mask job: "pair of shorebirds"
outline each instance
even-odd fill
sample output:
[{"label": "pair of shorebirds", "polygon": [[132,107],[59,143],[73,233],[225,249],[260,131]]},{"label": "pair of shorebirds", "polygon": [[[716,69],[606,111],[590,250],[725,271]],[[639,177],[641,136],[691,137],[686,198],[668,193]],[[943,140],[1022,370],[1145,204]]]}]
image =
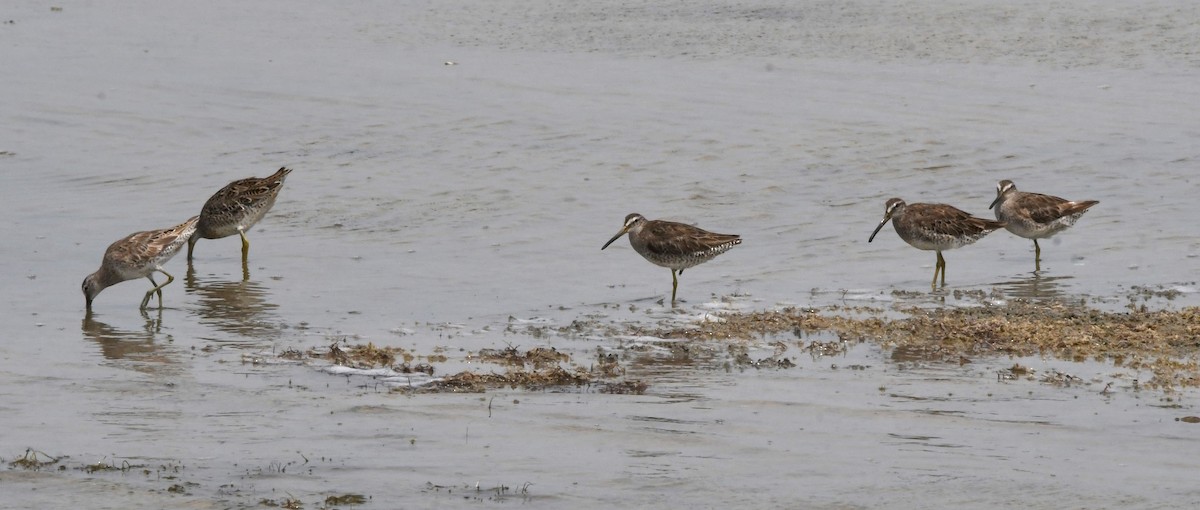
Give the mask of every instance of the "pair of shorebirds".
[{"label": "pair of shorebirds", "polygon": [[[945,261],[941,252],[973,243],[996,229],[1005,228],[1017,235],[1034,241],[1036,270],[1040,271],[1040,246],[1037,239],[1048,238],[1072,225],[1091,207],[1097,204],[1096,200],[1070,201],[1054,196],[1019,191],[1011,180],[1001,180],[997,186],[997,195],[989,208],[994,209],[997,221],[974,217],[950,205],[918,203],[910,204],[899,198],[889,199],[886,203],[885,215],[869,238],[869,243],[890,219],[899,237],[915,248],[937,251],[937,259],[932,287],[936,288],[939,274],[945,287]],[[671,269],[673,282],[671,301],[675,303],[678,284],[677,273],[712,259],[742,242],[739,235],[713,233],[688,224],[657,220],[648,220],[638,213],[627,215],[623,228],[600,249],[604,249],[626,233],[634,250],[653,264]]]},{"label": "pair of shorebirds", "polygon": [[914,248],[937,251],[935,270],[931,287],[936,289],[940,272],[941,286],[945,286],[945,262],[942,251],[969,245],[997,229],[1004,228],[1018,236],[1033,240],[1035,248],[1035,271],[1040,271],[1040,246],[1037,239],[1048,238],[1070,227],[1090,208],[1100,202],[1093,200],[1071,201],[1055,196],[1019,191],[1011,180],[1002,180],[997,185],[997,196],[988,208],[993,210],[998,221],[978,218],[947,204],[906,203],[901,198],[893,198],[886,201],[884,217],[869,238],[869,243],[889,220],[900,237]]},{"label": "pair of shorebirds", "polygon": [[[249,241],[245,233],[261,219],[273,205],[291,169],[282,168],[266,178],[247,178],[231,182],[206,201],[199,214],[174,227],[133,233],[111,244],[105,252],[99,269],[85,278],[82,285],[87,311],[91,310],[93,300],[103,289],[121,282],[146,277],[154,285],[145,295],[140,306],[144,311],[153,295],[157,294],[160,308],[162,307],[162,288],[171,283],[175,278],[163,269],[163,265],[177,254],[186,242],[188,249],[188,263],[192,262],[194,246],[199,239],[217,239],[239,234],[242,241],[242,259],[244,269],[248,261]],[[156,271],[166,276],[167,280],[160,285],[152,277]]]}]

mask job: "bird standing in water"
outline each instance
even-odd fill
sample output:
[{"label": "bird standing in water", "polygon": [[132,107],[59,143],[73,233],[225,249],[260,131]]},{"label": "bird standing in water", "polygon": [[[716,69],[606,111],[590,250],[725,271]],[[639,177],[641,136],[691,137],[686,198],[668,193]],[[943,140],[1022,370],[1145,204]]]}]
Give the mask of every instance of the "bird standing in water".
[{"label": "bird standing in water", "polygon": [[274,204],[287,176],[293,170],[281,167],[276,173],[264,178],[247,178],[231,182],[208,199],[202,208],[196,234],[188,241],[188,263],[192,262],[194,245],[200,238],[209,239],[218,239],[236,234],[240,235],[242,242],[242,259],[244,268],[248,262],[249,242],[245,232],[261,220]]},{"label": "bird standing in water", "polygon": [[1005,223],[1005,228],[1015,235],[1033,240],[1035,247],[1035,271],[1040,271],[1040,251],[1039,238],[1048,238],[1061,231],[1070,227],[1091,207],[1099,203],[1095,200],[1071,201],[1055,196],[1019,191],[1011,180],[1001,180],[997,186],[997,196],[988,208],[994,210],[997,219]]},{"label": "bird standing in water", "polygon": [[921,203],[907,204],[901,198],[891,198],[885,204],[885,215],[869,238],[869,243],[890,219],[898,235],[911,246],[923,250],[933,250],[937,252],[937,258],[932,286],[936,290],[939,271],[941,274],[941,285],[945,287],[945,261],[941,252],[971,244],[993,231],[1003,227],[1004,223],[975,217],[950,205]]},{"label": "bird standing in water", "polygon": [[[181,224],[167,229],[136,232],[111,244],[106,250],[100,268],[83,280],[82,289],[85,296],[87,310],[90,311],[93,300],[103,289],[121,282],[143,277],[148,278],[154,286],[145,296],[139,308],[144,310],[152,296],[157,293],[159,300],[159,308],[163,306],[161,289],[173,281],[174,277],[161,267],[180,250],[185,242],[192,238],[197,229],[198,217],[193,217]],[[154,272],[162,272],[168,280],[159,286],[152,277]]]},{"label": "bird standing in water", "polygon": [[742,242],[740,236],[714,233],[686,224],[676,222],[657,220],[648,220],[638,213],[628,214],[621,230],[602,246],[602,251],[623,235],[628,234],[631,246],[648,261],[656,265],[671,269],[673,282],[671,302],[675,304],[678,282],[677,273],[682,274],[683,270],[706,262],[727,251]]}]

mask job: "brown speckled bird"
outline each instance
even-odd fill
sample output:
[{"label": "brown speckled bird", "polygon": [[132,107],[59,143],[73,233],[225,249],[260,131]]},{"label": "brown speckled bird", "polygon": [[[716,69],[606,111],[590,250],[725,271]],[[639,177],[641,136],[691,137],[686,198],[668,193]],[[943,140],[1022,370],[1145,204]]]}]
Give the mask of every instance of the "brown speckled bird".
[{"label": "brown speckled bird", "polygon": [[[197,228],[198,217],[193,217],[183,223],[167,229],[147,231],[134,233],[111,244],[104,254],[100,268],[83,280],[82,287],[86,302],[86,308],[90,311],[93,300],[103,289],[121,282],[142,277],[148,278],[154,286],[145,296],[141,303],[140,308],[145,310],[152,295],[158,294],[160,309],[162,305],[162,294],[161,289],[173,281],[175,277],[163,270],[162,265],[172,258],[195,233]],[[155,271],[165,274],[168,280],[159,286],[152,277]]]},{"label": "brown speckled bird", "polygon": [[675,303],[678,283],[677,274],[682,274],[683,270],[706,262],[727,251],[742,242],[740,236],[710,232],[691,225],[676,222],[657,220],[648,220],[638,213],[628,214],[621,230],[602,246],[602,251],[623,235],[628,233],[631,246],[642,256],[653,264],[671,269],[673,281],[671,303]]},{"label": "brown speckled bird", "polygon": [[1037,239],[1050,237],[1070,227],[1091,207],[1099,203],[1095,200],[1071,201],[1058,197],[1036,193],[1018,191],[1014,183],[1009,180],[1001,180],[997,186],[997,196],[989,207],[994,210],[997,219],[1005,223],[1005,228],[1015,235],[1033,240],[1035,247],[1035,270],[1040,271],[1040,246]]},{"label": "brown speckled bird", "polygon": [[243,266],[247,263],[250,244],[245,232],[262,219],[274,204],[287,176],[293,170],[281,167],[276,173],[264,178],[247,178],[231,182],[209,198],[202,208],[196,234],[188,241],[188,262],[192,262],[194,245],[200,238],[209,239],[218,239],[237,234],[241,236]]},{"label": "brown speckled bird", "polygon": [[869,243],[888,221],[892,220],[895,231],[906,242],[916,248],[923,250],[933,250],[937,252],[937,259],[932,287],[936,289],[939,271],[941,275],[941,285],[945,287],[945,261],[941,252],[971,244],[995,230],[1003,227],[1004,223],[975,217],[950,205],[921,203],[907,204],[901,198],[891,198],[886,203],[885,215],[868,240]]}]

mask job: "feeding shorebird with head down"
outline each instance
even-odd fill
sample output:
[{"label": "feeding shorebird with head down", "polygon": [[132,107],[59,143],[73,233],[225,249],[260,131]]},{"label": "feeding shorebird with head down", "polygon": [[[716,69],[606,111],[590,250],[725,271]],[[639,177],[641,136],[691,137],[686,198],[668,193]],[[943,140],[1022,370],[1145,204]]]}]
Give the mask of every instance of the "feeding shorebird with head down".
[{"label": "feeding shorebird with head down", "polygon": [[[149,279],[154,287],[146,293],[139,308],[145,309],[152,296],[157,293],[159,300],[159,308],[163,306],[161,289],[173,281],[174,277],[163,269],[163,264],[170,260],[195,233],[199,217],[193,217],[182,224],[166,229],[137,232],[129,235],[111,244],[106,250],[99,269],[84,279],[82,285],[87,311],[91,310],[92,302],[101,291],[108,287],[124,281],[145,277]],[[167,281],[160,285],[153,279],[153,272],[160,272],[167,277]]]}]

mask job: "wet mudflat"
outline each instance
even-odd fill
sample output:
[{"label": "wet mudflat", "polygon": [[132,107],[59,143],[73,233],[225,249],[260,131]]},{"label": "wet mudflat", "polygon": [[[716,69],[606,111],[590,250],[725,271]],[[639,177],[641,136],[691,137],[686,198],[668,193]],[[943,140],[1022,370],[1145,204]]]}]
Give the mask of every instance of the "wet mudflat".
[{"label": "wet mudflat", "polygon": [[[1193,220],[1200,95],[1194,52],[1196,5],[1171,1],[1088,9],[1066,2],[928,4],[848,2],[838,9],[770,2],[674,4],[462,1],[426,5],[225,3],[23,4],[5,16],[0,147],[3,188],[0,269],[6,276],[0,348],[0,508],[381,508],[458,506],[916,508],[955,506],[1186,508],[1200,501],[1195,482],[1199,241]],[[272,213],[251,231],[250,263],[244,275],[237,238],[200,242],[193,267],[176,258],[163,310],[136,311],[146,280],[108,288],[85,315],[79,285],[110,242],[133,231],[165,227],[191,216],[222,184],[295,167]],[[1001,178],[1028,190],[1101,201],[1071,229],[1042,244],[1042,272],[1033,273],[1033,243],[1001,231],[946,255],[948,288],[929,292],[934,254],[910,248],[888,228],[867,244],[888,198],[949,203],[984,217]],[[631,211],[741,235],[745,243],[680,277],[680,306],[669,308],[670,273],[637,257],[624,240],[599,250]]]},{"label": "wet mudflat", "polygon": [[[562,331],[497,335],[520,355],[519,367],[504,353],[469,346],[500,343],[478,331],[453,334],[445,347],[422,349],[413,342],[393,361],[378,364],[379,353],[347,345],[338,361],[317,345],[305,356],[235,348],[183,356],[197,346],[178,341],[159,350],[162,359],[187,358],[188,374],[179,374],[152,357],[135,355],[111,361],[132,374],[75,391],[123,396],[103,402],[76,401],[74,413],[85,412],[105,434],[105,449],[57,434],[73,427],[34,416],[18,417],[25,439],[47,445],[61,457],[35,470],[12,467],[4,474],[20,505],[68,501],[84,492],[103,496],[107,507],[166,503],[224,507],[300,503],[319,508],[327,498],[364,494],[367,507],[515,502],[540,506],[626,504],[654,506],[660,494],[703,483],[674,497],[697,504],[834,507],[891,505],[918,506],[932,498],[972,505],[1049,500],[1078,492],[1083,504],[1104,506],[1117,498],[1135,507],[1192,500],[1190,441],[1195,412],[1189,391],[1152,388],[1153,368],[1039,357],[960,355],[943,348],[838,339],[834,334],[788,330],[744,339],[687,340],[631,335],[575,337]],[[426,388],[427,374],[404,369],[426,365],[433,376],[455,381],[462,373],[506,377],[521,371],[536,372],[525,345],[554,350],[555,366],[580,379],[538,388],[508,386]],[[640,381],[647,387],[625,393],[604,390],[613,381]],[[810,480],[810,487],[779,482],[780,476]],[[55,405],[25,403],[26,408],[55,413]],[[434,331],[416,327],[413,336],[434,336]]]}]

